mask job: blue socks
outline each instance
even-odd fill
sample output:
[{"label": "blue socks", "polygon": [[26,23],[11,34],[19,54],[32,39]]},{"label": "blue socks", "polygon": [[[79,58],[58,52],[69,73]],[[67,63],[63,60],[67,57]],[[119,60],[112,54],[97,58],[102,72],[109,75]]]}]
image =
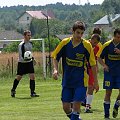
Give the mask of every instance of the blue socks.
[{"label": "blue socks", "polygon": [[110,106],[110,102],[106,101],[104,101],[104,115],[105,113],[104,117],[106,118],[109,118],[110,114],[109,112]]},{"label": "blue socks", "polygon": [[69,120],[81,120],[79,117],[79,112],[72,112],[71,119]]}]

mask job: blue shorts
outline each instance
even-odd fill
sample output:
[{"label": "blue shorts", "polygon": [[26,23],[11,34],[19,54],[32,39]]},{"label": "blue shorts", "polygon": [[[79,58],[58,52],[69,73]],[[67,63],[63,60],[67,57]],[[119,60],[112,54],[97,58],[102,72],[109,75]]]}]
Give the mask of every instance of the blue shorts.
[{"label": "blue shorts", "polygon": [[120,76],[110,76],[112,75],[108,72],[104,72],[104,77],[103,88],[106,89],[120,89]]},{"label": "blue shorts", "polygon": [[75,101],[80,102],[84,100],[86,96],[86,92],[87,88],[85,87],[69,88],[63,87],[62,92],[61,98],[62,102],[74,102]]}]

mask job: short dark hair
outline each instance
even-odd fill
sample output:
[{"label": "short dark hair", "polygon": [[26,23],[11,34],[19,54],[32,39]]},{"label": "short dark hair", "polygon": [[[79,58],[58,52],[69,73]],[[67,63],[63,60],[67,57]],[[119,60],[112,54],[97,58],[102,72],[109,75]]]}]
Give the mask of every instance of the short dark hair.
[{"label": "short dark hair", "polygon": [[97,34],[101,35],[101,29],[99,27],[95,27],[93,30],[93,34]]},{"label": "short dark hair", "polygon": [[85,31],[85,24],[84,23],[80,21],[76,21],[73,26],[72,28],[74,32],[75,31],[77,30],[75,29],[80,29]]},{"label": "short dark hair", "polygon": [[101,39],[99,34],[93,34],[91,38],[91,39],[95,39],[94,38],[99,42],[100,42],[100,38]]},{"label": "short dark hair", "polygon": [[114,31],[114,35],[115,37],[117,33],[118,34],[120,35],[120,28],[116,28]]},{"label": "short dark hair", "polygon": [[28,34],[26,33],[31,33],[31,31],[29,30],[25,30],[23,34],[25,36]]}]

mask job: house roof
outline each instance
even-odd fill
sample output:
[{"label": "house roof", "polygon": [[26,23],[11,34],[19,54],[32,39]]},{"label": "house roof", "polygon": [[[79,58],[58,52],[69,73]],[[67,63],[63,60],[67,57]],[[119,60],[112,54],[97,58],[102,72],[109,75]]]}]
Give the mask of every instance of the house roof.
[{"label": "house roof", "polygon": [[[33,18],[42,19],[46,19],[46,18],[45,14],[41,11],[26,11],[26,13],[27,13],[33,17]],[[50,15],[49,17],[48,15],[48,19],[51,19]]]},{"label": "house roof", "polygon": [[23,35],[15,31],[11,31],[1,30],[0,33],[0,40],[3,40],[3,42],[0,42],[0,48],[4,48],[3,47],[4,44],[8,44],[11,43],[5,40],[14,40],[23,39]]},{"label": "house roof", "polygon": [[54,13],[50,10],[48,11],[26,11],[17,18],[18,19],[26,13],[30,15],[31,17],[39,19],[46,19],[46,16],[48,16],[48,19],[52,19],[55,18]]},{"label": "house roof", "polygon": [[22,39],[23,37],[23,35],[15,31],[9,31],[3,30],[1,31],[0,32],[0,40],[5,40],[5,39],[9,40]]},{"label": "house roof", "polygon": [[[101,19],[94,23],[94,25],[102,25],[100,24],[104,25],[108,25],[109,23],[108,19],[108,15],[105,15],[105,16],[101,18]],[[119,18],[120,18],[120,14],[116,14],[114,15],[110,15],[111,22],[113,22]]]}]

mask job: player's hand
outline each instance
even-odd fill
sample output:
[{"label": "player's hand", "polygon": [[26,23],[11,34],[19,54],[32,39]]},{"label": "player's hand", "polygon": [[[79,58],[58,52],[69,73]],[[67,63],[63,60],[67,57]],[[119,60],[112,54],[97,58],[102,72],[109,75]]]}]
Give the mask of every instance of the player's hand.
[{"label": "player's hand", "polygon": [[58,71],[55,69],[54,69],[53,73],[53,77],[56,81],[58,78]]},{"label": "player's hand", "polygon": [[118,54],[120,54],[120,49],[116,48],[114,48],[114,52]]},{"label": "player's hand", "polygon": [[99,90],[99,84],[98,83],[94,83],[94,88],[96,94]]},{"label": "player's hand", "polygon": [[104,71],[109,72],[109,67],[106,65],[103,66]]}]

